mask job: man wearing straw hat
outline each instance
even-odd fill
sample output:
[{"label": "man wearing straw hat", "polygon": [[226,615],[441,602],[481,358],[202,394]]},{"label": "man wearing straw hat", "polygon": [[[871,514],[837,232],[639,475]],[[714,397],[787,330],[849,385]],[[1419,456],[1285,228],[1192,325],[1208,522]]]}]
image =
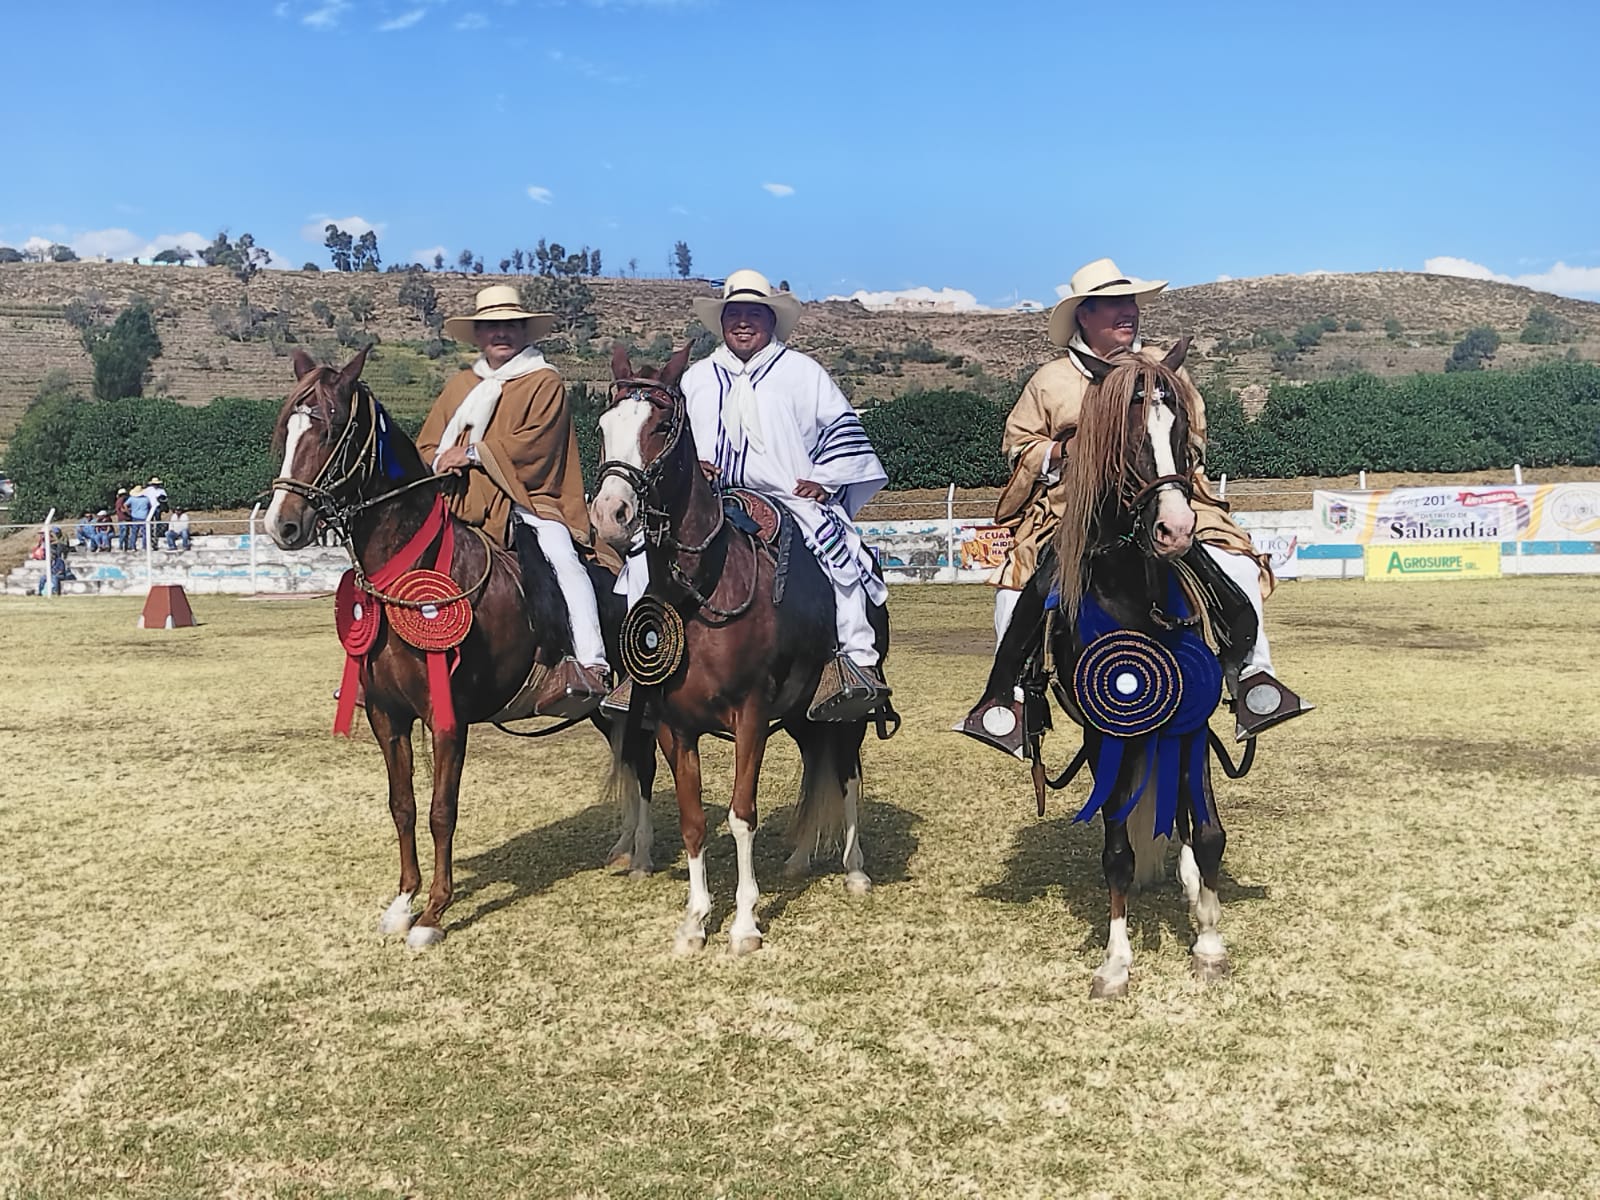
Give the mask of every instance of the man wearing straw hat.
[{"label": "man wearing straw hat", "polygon": [[572,652],[557,664],[534,709],[543,716],[580,717],[593,711],[603,697],[609,672],[595,593],[578,548],[588,553],[593,544],[574,425],[561,378],[532,343],[548,334],[556,322],[553,314],[526,312],[514,287],[496,284],[478,291],[473,314],[448,318],[443,327],[448,338],[476,345],[482,353],[474,364],[448,380],[416,439],[420,453],[436,472],[458,472],[466,478],[450,502],[454,515],[483,529],[501,545],[516,545],[526,581],[537,568],[539,554],[553,568],[569,616]]},{"label": "man wearing straw hat", "polygon": [[725,486],[745,487],[784,503],[835,591],[838,670],[828,670],[810,711],[813,720],[859,720],[889,697],[867,611],[868,602],[883,605],[888,592],[851,521],[860,508],[887,483],[887,476],[850,404],[821,365],[785,344],[800,316],[800,304],[789,292],[776,290],[761,273],[743,268],[727,278],[721,299],[697,298],[692,303],[696,315],[708,329],[721,333],[723,343],[708,358],[690,368],[681,381],[698,452]]},{"label": "man wearing straw hat", "polygon": [[[997,643],[1004,638],[1019,600],[1062,519],[1066,494],[1056,486],[1071,463],[1063,460],[1092,377],[1088,364],[1130,351],[1158,361],[1162,353],[1139,339],[1140,308],[1168,285],[1127,276],[1107,257],[1086,264],[1072,275],[1067,295],[1051,310],[1049,339],[1066,353],[1039,368],[1028,381],[1007,420],[1002,447],[1013,472],[997,504],[996,523],[1014,529],[1013,547],[988,581],[997,587],[995,622]],[[1194,541],[1201,544],[1190,556],[1206,555],[1256,610],[1258,636],[1243,665],[1239,693],[1250,696],[1252,687],[1264,684],[1284,699],[1270,714],[1255,713],[1245,704],[1237,705],[1238,734],[1241,740],[1311,708],[1274,678],[1261,605],[1273,582],[1267,559],[1256,552],[1248,534],[1231,519],[1197,462],[1193,474]],[[1021,755],[1023,733],[1019,719],[998,736],[993,721],[986,728],[979,705],[957,729],[1010,753]],[[1203,408],[1198,410],[1191,437],[1204,448]]]}]

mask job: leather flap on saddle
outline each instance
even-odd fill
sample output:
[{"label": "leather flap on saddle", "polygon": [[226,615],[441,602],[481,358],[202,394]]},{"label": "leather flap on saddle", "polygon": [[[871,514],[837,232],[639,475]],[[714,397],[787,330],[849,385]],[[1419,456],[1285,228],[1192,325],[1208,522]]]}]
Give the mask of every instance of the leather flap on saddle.
[{"label": "leather flap on saddle", "polygon": [[739,529],[757,536],[768,546],[775,546],[778,540],[783,516],[773,502],[753,491],[742,488],[732,488],[723,494],[723,504],[729,520]]}]

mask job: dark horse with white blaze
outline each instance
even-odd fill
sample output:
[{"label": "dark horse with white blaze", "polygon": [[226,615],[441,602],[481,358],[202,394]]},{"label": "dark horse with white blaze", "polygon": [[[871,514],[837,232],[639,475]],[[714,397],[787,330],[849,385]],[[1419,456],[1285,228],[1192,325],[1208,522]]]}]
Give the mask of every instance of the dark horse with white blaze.
[{"label": "dark horse with white blaze", "polygon": [[[674,777],[689,878],[689,897],[674,943],[679,953],[703,949],[711,904],[704,864],[705,824],[699,744],[703,735],[733,735],[736,771],[728,820],[736,845],[738,881],[729,948],[737,955],[760,949],[763,937],[754,913],[759,891],[752,860],[759,774],[769,736],[779,722],[801,749],[803,772],[787,872],[803,876],[816,846],[836,840],[841,844],[846,888],[854,894],[870,890],[857,825],[861,775],[860,751],[868,720],[816,722],[806,716],[823,671],[836,652],[832,586],[799,536],[792,536],[786,571],[758,533],[729,516],[723,497],[702,472],[679,381],[688,364],[688,347],[675,354],[660,373],[633,370],[624,347],[613,356],[613,401],[600,419],[604,460],[590,514],[599,536],[625,550],[641,528],[651,584],[634,613],[652,611],[651,647],[669,645],[682,654],[660,665],[662,678],[643,687],[636,671],[629,723],[658,720],[658,739]],[[869,609],[880,654],[888,653],[888,624],[883,608]],[[773,589],[782,573],[782,603]]]},{"label": "dark horse with white blaze", "polygon": [[[1164,872],[1163,836],[1180,838],[1178,872],[1195,930],[1191,967],[1202,981],[1226,975],[1229,963],[1219,929],[1218,875],[1226,840],[1211,785],[1210,747],[1221,748],[1206,724],[1219,699],[1224,673],[1236,681],[1239,663],[1229,647],[1248,647],[1255,637],[1255,617],[1247,604],[1235,605],[1224,623],[1195,570],[1208,565],[1195,541],[1191,483],[1198,453],[1189,434],[1198,405],[1192,385],[1178,370],[1189,345],[1185,340],[1160,362],[1135,354],[1120,354],[1088,387],[1076,432],[1067,448],[1066,507],[1055,544],[1055,567],[1029,589],[1002,646],[1023,641],[1045,616],[1045,593],[1053,582],[1059,602],[1047,625],[1054,695],[1083,730],[1085,759],[1095,773],[1094,792],[1078,819],[1102,814],[1105,838],[1102,863],[1111,903],[1106,957],[1094,974],[1090,995],[1100,998],[1125,995],[1132,956],[1127,931],[1128,896],[1136,883],[1154,883]],[[1222,664],[1199,636],[1204,628],[1226,652]],[[1044,776],[1035,743],[1035,782],[1042,804]],[[995,696],[1005,673],[998,663],[989,690]],[[1052,785],[1060,787],[1076,768],[1077,762]]]},{"label": "dark horse with white blaze", "polygon": [[[270,536],[285,551],[306,547],[324,522],[344,533],[360,589],[350,612],[369,621],[370,646],[347,650],[358,663],[367,717],[387,766],[390,810],[398,833],[400,860],[399,890],[379,922],[381,933],[407,933],[407,944],[418,949],[443,939],[442,914],[453,898],[452,846],[469,725],[521,714],[532,680],[570,650],[570,627],[558,584],[549,562],[519,558],[447,513],[443,499],[457,477],[430,472],[410,439],[392,423],[360,376],[367,352],[362,351],[340,370],[317,365],[301,351],[293,357],[297,382],[278,419],[274,441],[285,455],[265,522]],[[434,767],[429,823],[436,855],[426,906],[413,922],[412,901],[421,881],[416,845],[411,731],[419,719],[431,729]],[[598,716],[596,726],[613,737],[613,774],[607,785],[632,807],[648,796],[655,767],[654,748],[644,737],[623,748],[623,729]],[[429,657],[445,653],[419,649],[396,633],[406,607],[435,616],[453,605],[456,617],[471,623],[443,671]],[[424,604],[392,594],[401,588],[389,578],[412,569],[445,569],[438,582],[450,593]],[[613,575],[591,565],[609,652],[614,656],[622,606],[612,594]],[[379,620],[380,600],[389,619]]]}]

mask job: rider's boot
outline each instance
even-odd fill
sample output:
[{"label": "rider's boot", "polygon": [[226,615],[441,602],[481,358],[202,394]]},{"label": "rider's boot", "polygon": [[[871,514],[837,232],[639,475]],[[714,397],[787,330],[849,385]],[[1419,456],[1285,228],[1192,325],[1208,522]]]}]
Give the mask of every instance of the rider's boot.
[{"label": "rider's boot", "polygon": [[1041,589],[1030,585],[1021,592],[1009,624],[999,644],[983,697],[953,729],[1019,759],[1027,759],[1027,735],[1024,698],[1020,684],[1027,661],[1038,651],[1043,634],[1046,597]]}]

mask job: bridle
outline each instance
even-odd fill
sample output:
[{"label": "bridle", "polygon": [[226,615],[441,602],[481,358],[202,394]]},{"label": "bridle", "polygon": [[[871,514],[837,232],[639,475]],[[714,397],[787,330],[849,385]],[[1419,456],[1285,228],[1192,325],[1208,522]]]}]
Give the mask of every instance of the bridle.
[{"label": "bridle", "polygon": [[[378,434],[381,409],[367,383],[357,380],[352,393],[349,416],[326,460],[310,483],[288,475],[272,479],[270,490],[285,490],[309,502],[324,521],[335,527],[348,542],[351,517],[413,489],[443,483],[444,476],[427,475],[364,500],[359,498],[380,472]],[[304,415],[312,425],[332,425],[322,408],[305,403],[315,386],[315,382],[293,398],[292,414]],[[365,435],[357,442],[358,408],[365,417]],[[353,487],[356,501],[344,501],[340,495]]]},{"label": "bridle", "polygon": [[[388,420],[367,383],[357,380],[353,387],[349,416],[321,468],[309,483],[289,475],[273,479],[269,490],[284,490],[308,502],[324,522],[338,530],[360,587],[384,602],[410,608],[441,606],[477,595],[487,583],[493,567],[493,552],[487,535],[475,526],[470,526],[485,545],[485,571],[476,583],[453,596],[416,601],[384,593],[372,584],[356,554],[351,526],[352,518],[414,489],[445,484],[448,476],[428,474],[368,498],[360,498],[381,472],[378,433],[381,420]],[[324,405],[306,403],[320,381],[315,379],[292,398],[291,414],[304,415],[312,425],[332,426]],[[358,415],[364,416],[365,435],[357,439]],[[343,493],[354,492],[355,500],[342,499]]]},{"label": "bridle", "polygon": [[667,465],[677,451],[688,422],[685,396],[679,387],[659,379],[632,377],[613,381],[609,408],[629,399],[637,399],[653,408],[671,406],[666,442],[661,451],[641,468],[614,458],[600,463],[594,485],[596,495],[606,478],[621,478],[637,496],[645,545],[663,552],[673,582],[700,607],[725,621],[740,616],[750,608],[755,597],[757,573],[753,571],[750,595],[736,608],[729,610],[715,605],[677,561],[680,554],[701,555],[715,544],[726,526],[725,509],[718,495],[716,520],[710,533],[697,544],[683,544],[672,531],[670,514],[659,491]]},{"label": "bridle", "polygon": [[[1169,488],[1179,491],[1192,505],[1194,490],[1191,477],[1182,473],[1162,475],[1146,480],[1134,468],[1123,482],[1119,495],[1119,510],[1131,514],[1131,526],[1112,543],[1097,548],[1096,553],[1103,553],[1119,545],[1131,543],[1149,534],[1146,517],[1147,507],[1160,491]],[[1133,399],[1137,402],[1142,399],[1147,405],[1152,402],[1145,396],[1142,385],[1135,390]],[[1166,392],[1158,388],[1154,402],[1160,404],[1166,403]],[[1149,437],[1147,429],[1142,436]],[[1187,445],[1183,450],[1187,456]]]}]

